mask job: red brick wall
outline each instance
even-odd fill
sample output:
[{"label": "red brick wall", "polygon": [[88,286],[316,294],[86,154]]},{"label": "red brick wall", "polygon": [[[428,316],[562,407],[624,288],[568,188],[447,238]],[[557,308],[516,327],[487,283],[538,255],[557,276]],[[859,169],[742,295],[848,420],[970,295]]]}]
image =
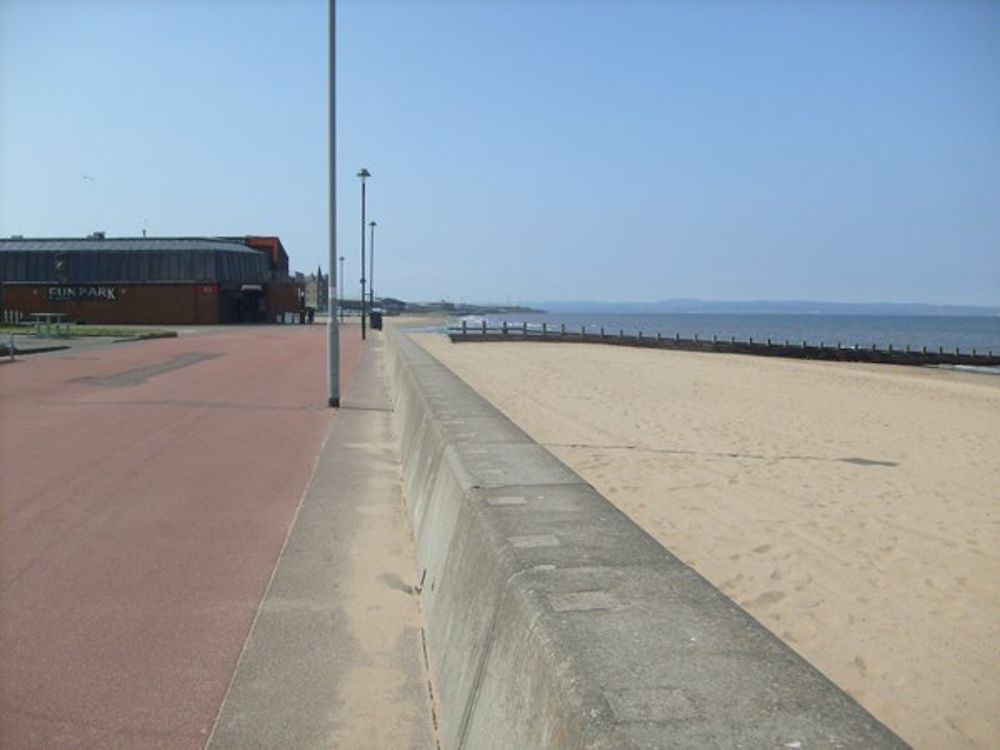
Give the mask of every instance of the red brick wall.
[{"label": "red brick wall", "polygon": [[[214,284],[98,284],[92,286],[114,289],[114,300],[98,299],[49,300],[49,289],[55,285],[35,285],[3,284],[0,288],[0,302],[5,310],[12,310],[24,313],[41,312],[66,313],[67,320],[106,324],[214,324],[219,322],[218,286]],[[75,287],[88,285],[68,285]]]},{"label": "red brick wall", "polygon": [[291,312],[297,315],[300,309],[300,298],[299,293],[303,286],[292,282],[272,283],[267,285],[266,292],[268,309],[271,321],[285,312]]}]

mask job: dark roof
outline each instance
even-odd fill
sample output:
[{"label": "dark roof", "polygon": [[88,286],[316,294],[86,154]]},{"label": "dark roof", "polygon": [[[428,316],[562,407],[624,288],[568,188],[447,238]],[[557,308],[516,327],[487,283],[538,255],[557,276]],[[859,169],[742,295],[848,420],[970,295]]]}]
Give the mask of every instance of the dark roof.
[{"label": "dark roof", "polygon": [[0,251],[53,252],[97,252],[120,251],[138,252],[149,251],[177,251],[220,250],[257,253],[260,251],[247,246],[243,241],[233,238],[207,238],[189,237],[167,238],[135,238],[118,237],[105,239],[89,238],[0,238]]},{"label": "dark roof", "polygon": [[82,238],[0,239],[0,282],[62,284],[85,283],[139,283],[192,282],[263,283],[285,277],[284,272],[271,268],[271,254],[249,247],[239,238]]}]

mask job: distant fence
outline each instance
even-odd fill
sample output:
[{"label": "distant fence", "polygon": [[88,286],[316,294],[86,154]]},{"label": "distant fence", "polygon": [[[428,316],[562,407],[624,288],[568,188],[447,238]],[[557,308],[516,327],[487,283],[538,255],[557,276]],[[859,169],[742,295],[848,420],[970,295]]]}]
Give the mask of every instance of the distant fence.
[{"label": "distant fence", "polygon": [[900,348],[851,344],[784,340],[780,341],[730,338],[683,338],[678,334],[670,336],[661,334],[625,333],[623,329],[607,331],[602,327],[596,332],[584,326],[572,330],[564,324],[559,326],[519,324],[511,325],[505,321],[500,326],[470,325],[463,321],[461,325],[449,327],[446,331],[453,342],[526,341],[546,342],[589,343],[689,351],[732,353],[791,358],[920,366],[945,365],[1000,367],[1000,358],[990,350],[984,353],[975,349],[969,351],[909,347]]}]

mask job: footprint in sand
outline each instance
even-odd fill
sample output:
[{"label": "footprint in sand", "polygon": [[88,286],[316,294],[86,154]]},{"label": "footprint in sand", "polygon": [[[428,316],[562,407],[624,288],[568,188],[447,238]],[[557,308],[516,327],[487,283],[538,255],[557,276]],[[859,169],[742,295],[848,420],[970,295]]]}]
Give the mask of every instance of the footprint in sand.
[{"label": "footprint in sand", "polygon": [[793,583],[796,591],[801,591],[813,583],[813,578],[811,574],[802,570],[798,570],[794,575],[791,582]]},{"label": "footprint in sand", "polygon": [[740,573],[733,577],[726,580],[721,583],[720,587],[724,590],[729,589],[733,587],[741,581],[742,581],[744,577],[742,573]]},{"label": "footprint in sand", "polygon": [[744,602],[743,606],[750,608],[763,607],[769,607],[779,602],[785,598],[785,593],[780,591],[772,590],[763,593],[754,599]]}]

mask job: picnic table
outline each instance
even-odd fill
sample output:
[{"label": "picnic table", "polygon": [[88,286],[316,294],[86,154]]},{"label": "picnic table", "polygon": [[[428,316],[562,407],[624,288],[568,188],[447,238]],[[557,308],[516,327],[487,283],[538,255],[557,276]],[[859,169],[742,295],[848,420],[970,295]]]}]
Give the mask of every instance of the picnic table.
[{"label": "picnic table", "polygon": [[62,320],[66,317],[66,313],[40,312],[30,313],[35,330],[36,335],[40,335],[44,332],[48,335],[52,335],[54,327],[56,335],[65,334],[69,334],[69,324]]}]

